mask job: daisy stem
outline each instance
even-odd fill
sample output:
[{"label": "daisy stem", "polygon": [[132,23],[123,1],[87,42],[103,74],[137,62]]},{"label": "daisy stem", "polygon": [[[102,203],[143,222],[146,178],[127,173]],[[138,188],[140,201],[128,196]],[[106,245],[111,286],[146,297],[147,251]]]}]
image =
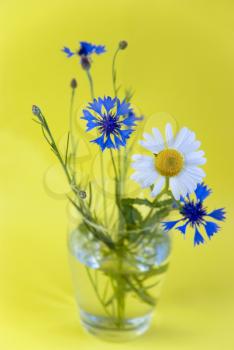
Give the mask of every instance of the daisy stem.
[{"label": "daisy stem", "polygon": [[[160,199],[162,195],[167,194],[169,189],[169,179],[170,178],[166,177],[166,181],[164,189],[161,193],[158,194],[153,201],[153,205],[154,204]],[[152,207],[145,219],[144,221],[147,222],[155,208],[153,207]]]}]

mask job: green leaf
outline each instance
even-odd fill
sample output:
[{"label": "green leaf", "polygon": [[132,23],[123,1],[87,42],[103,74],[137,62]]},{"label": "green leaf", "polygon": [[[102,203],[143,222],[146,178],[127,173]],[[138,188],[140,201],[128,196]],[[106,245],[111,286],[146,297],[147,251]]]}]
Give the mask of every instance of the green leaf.
[{"label": "green leaf", "polygon": [[171,199],[167,199],[162,201],[156,202],[152,202],[147,199],[135,198],[123,198],[121,202],[122,202],[122,205],[139,205],[143,205],[147,206],[151,208],[158,208],[166,206],[171,206],[173,202],[173,200]]},{"label": "green leaf", "polygon": [[157,268],[154,268],[150,270],[147,272],[143,272],[138,275],[139,278],[141,278],[141,282],[142,282],[154,276],[156,276],[162,274],[166,272],[169,266],[169,263],[166,264]]},{"label": "green leaf", "polygon": [[[135,276],[132,276],[132,278],[129,276],[124,276],[125,281],[126,281],[130,288],[130,292],[132,291],[144,302],[152,306],[154,306],[156,305],[156,301],[146,290],[142,285],[141,281]],[[136,283],[137,285],[134,284]]]},{"label": "green leaf", "polygon": [[124,206],[122,202],[122,213],[124,217],[128,228],[134,227],[137,225],[141,224],[142,220],[142,217],[140,213],[137,209],[132,206],[128,204],[124,204]]}]

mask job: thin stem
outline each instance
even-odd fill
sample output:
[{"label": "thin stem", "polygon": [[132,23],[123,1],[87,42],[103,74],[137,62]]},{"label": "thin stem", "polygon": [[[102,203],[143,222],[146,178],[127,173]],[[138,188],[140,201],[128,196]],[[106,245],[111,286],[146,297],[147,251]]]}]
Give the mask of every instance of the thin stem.
[{"label": "thin stem", "polygon": [[94,89],[93,80],[89,69],[86,69],[86,71],[90,87],[90,91],[91,99],[93,100],[95,95],[94,93]]},{"label": "thin stem", "polygon": [[100,157],[101,173],[102,189],[103,195],[104,217],[104,221],[106,227],[108,225],[107,212],[107,207],[105,191],[105,187],[104,170],[104,165],[103,154],[101,153]]},{"label": "thin stem", "polygon": [[65,164],[67,167],[68,155],[69,148],[70,136],[70,132],[68,132],[67,139],[66,147],[65,160]]},{"label": "thin stem", "polygon": [[75,144],[73,130],[73,111],[74,101],[75,93],[75,89],[73,88],[72,90],[70,103],[69,116],[69,125],[71,140],[72,148],[72,152],[76,151],[75,150]]},{"label": "thin stem", "polygon": [[[105,188],[104,171],[104,167],[103,154],[101,153],[100,157],[101,175],[102,186],[103,198],[103,203],[104,217],[104,221],[106,227],[108,225],[107,212],[107,206],[105,192]],[[93,100],[95,96],[94,93],[94,86],[92,76],[89,69],[86,70],[86,71],[90,87],[90,91],[91,99]]]},{"label": "thin stem", "polygon": [[115,323],[110,312],[108,310],[105,305],[105,303],[100,296],[96,285],[95,282],[94,282],[88,267],[86,267],[86,270],[90,281],[92,285],[96,295],[99,301],[103,307],[104,310],[108,317],[110,317],[114,323]]},{"label": "thin stem", "polygon": [[45,117],[44,119],[44,115],[43,117],[44,125],[46,129],[46,133],[47,132],[49,137],[50,137],[51,142],[51,146],[52,146],[55,153],[59,161],[63,168],[68,180],[69,184],[73,183],[72,182],[72,179],[69,173],[65,163],[58,149],[52,134],[47,123]]},{"label": "thin stem", "polygon": [[114,171],[116,180],[117,182],[118,177],[118,173],[114,158],[112,149],[110,149],[111,158]]},{"label": "thin stem", "polygon": [[112,77],[113,87],[114,95],[116,98],[118,91],[118,90],[116,86],[117,76],[115,65],[116,64],[116,60],[119,50],[120,50],[119,47],[118,47],[114,54],[112,64]]},{"label": "thin stem", "polygon": [[[169,185],[169,179],[170,178],[166,177],[166,182],[164,190],[157,196],[156,197],[153,202],[154,203],[156,203],[161,197],[163,195],[167,193],[168,193]],[[150,217],[155,208],[153,207],[152,207],[145,219],[144,221],[146,222]]]},{"label": "thin stem", "polygon": [[[123,229],[122,228],[122,217],[121,213],[120,200],[122,192],[122,173],[121,152],[122,151],[118,150],[118,166],[119,176],[117,176],[117,172],[115,169],[116,177],[116,188],[117,196],[116,196],[118,203],[117,202],[119,209],[119,230]],[[118,94],[118,89],[116,85],[117,80],[116,61],[119,50],[120,52],[120,48],[119,45],[114,54],[112,64],[112,79],[114,95],[116,98]],[[112,156],[112,162],[113,160],[113,154]]]}]

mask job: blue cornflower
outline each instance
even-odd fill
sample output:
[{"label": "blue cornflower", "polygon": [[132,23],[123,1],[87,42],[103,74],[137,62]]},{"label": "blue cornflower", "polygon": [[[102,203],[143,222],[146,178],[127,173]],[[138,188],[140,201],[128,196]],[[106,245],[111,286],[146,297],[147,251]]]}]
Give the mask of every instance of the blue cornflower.
[{"label": "blue cornflower", "polygon": [[118,98],[104,97],[103,99],[101,98],[95,99],[88,105],[87,109],[83,109],[83,116],[80,118],[87,121],[87,127],[86,131],[90,131],[96,127],[101,136],[91,141],[99,145],[103,152],[106,148],[120,149],[120,146],[126,146],[127,139],[128,139],[134,130],[133,127],[136,126],[136,121],[142,119],[135,116],[129,102],[128,104],[125,99],[121,102]]},{"label": "blue cornflower", "polygon": [[106,52],[105,46],[101,45],[94,45],[90,43],[81,41],[79,49],[77,51],[73,51],[69,48],[68,47],[64,47],[62,50],[67,56],[68,59],[76,54],[80,57],[83,68],[88,69],[90,68],[91,61],[90,56],[95,53],[96,54],[101,54]]},{"label": "blue cornflower", "polygon": [[211,194],[211,190],[203,183],[197,186],[195,193],[196,199],[192,199],[188,196],[180,199],[180,213],[182,218],[176,221],[163,222],[163,226],[166,232],[175,227],[180,221],[184,224],[175,228],[185,235],[188,225],[194,229],[194,245],[198,245],[205,242],[205,241],[200,231],[201,226],[205,228],[205,232],[209,239],[216,233],[219,231],[220,227],[215,222],[207,220],[210,218],[220,221],[224,221],[225,217],[225,212],[224,208],[216,209],[209,213],[208,214],[207,209],[203,204],[204,200]]}]

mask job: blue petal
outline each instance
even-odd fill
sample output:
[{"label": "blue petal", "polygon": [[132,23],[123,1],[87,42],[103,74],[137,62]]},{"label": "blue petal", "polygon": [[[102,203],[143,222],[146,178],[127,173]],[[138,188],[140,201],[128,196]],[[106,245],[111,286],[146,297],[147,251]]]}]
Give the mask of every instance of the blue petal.
[{"label": "blue petal", "polygon": [[104,138],[104,134],[100,136],[100,137],[93,140],[91,142],[95,143],[99,145],[102,151],[104,151],[105,147]]},{"label": "blue petal", "polygon": [[80,47],[79,54],[80,56],[85,55],[83,56],[91,55],[89,54],[93,53],[95,46],[90,43],[81,41],[80,43]]},{"label": "blue petal", "polygon": [[101,45],[94,45],[90,43],[82,41],[81,40],[80,45],[79,55],[82,56],[82,55],[87,56],[93,53],[100,54],[106,52],[105,46]]},{"label": "blue petal", "polygon": [[132,129],[127,129],[129,130],[119,130],[119,133],[124,143],[126,140],[127,139],[128,139],[133,131]]},{"label": "blue petal", "polygon": [[206,222],[204,225],[207,235],[209,238],[210,239],[214,234],[218,232],[220,228],[216,223],[212,222]]},{"label": "blue petal", "polygon": [[211,189],[209,189],[203,182],[202,184],[198,184],[196,189],[195,192],[197,199],[198,200],[202,202],[210,195],[211,191]]},{"label": "blue petal", "polygon": [[110,149],[111,148],[115,149],[116,148],[112,140],[111,139],[110,134],[109,136],[108,134],[107,139],[105,143],[105,148],[109,148]]},{"label": "blue petal", "polygon": [[83,110],[84,117],[83,115],[81,118],[82,119],[86,119],[84,120],[90,121],[94,120],[98,121],[98,119],[87,110]]},{"label": "blue petal", "polygon": [[107,113],[115,106],[116,102],[116,98],[112,99],[112,98],[108,96],[109,97],[104,97],[104,99],[99,98],[98,101],[99,99],[99,103],[102,103],[105,108],[107,112]]},{"label": "blue petal", "polygon": [[129,109],[130,103],[127,103],[126,100],[123,100],[121,103],[119,99],[117,99],[117,109],[116,116],[119,116],[128,114],[131,110]]},{"label": "blue petal", "polygon": [[122,119],[122,123],[126,125],[127,126],[134,126],[136,125],[136,121],[140,119],[138,118],[136,118],[134,114],[130,114],[129,112],[130,115],[126,118],[123,120]]},{"label": "blue petal", "polygon": [[176,220],[178,221],[174,221],[162,222],[163,227],[165,231],[168,231],[172,229],[177,223],[181,221],[182,220]]},{"label": "blue petal", "polygon": [[187,233],[186,232],[186,229],[189,222],[188,220],[185,224],[177,227],[175,228],[178,230],[183,234]]},{"label": "blue petal", "polygon": [[87,126],[86,132],[87,130],[87,132],[98,126],[98,124],[96,122],[92,121],[88,121]]},{"label": "blue petal", "polygon": [[126,146],[126,140],[125,142],[123,141],[118,137],[114,134],[114,139],[116,146],[117,149],[121,148],[119,147],[122,146]]},{"label": "blue petal", "polygon": [[185,203],[186,203],[185,198],[181,196],[180,195],[180,200],[179,198],[180,202]]},{"label": "blue petal", "polygon": [[95,45],[94,50],[95,53],[97,54],[101,54],[106,52],[105,46],[103,45]]},{"label": "blue petal", "polygon": [[75,53],[71,51],[68,47],[65,47],[61,50],[67,55],[67,59],[68,58],[72,57]]},{"label": "blue petal", "polygon": [[221,209],[217,209],[208,214],[207,215],[217,220],[222,221],[225,219],[225,209],[223,208],[219,208]]},{"label": "blue petal", "polygon": [[98,114],[102,116],[102,111],[101,113],[102,105],[101,101],[94,99],[92,103],[89,103],[89,108],[94,111],[98,113]]},{"label": "blue petal", "polygon": [[197,227],[195,228],[194,243],[195,247],[196,245],[203,244],[205,241],[203,237],[199,231]]}]

